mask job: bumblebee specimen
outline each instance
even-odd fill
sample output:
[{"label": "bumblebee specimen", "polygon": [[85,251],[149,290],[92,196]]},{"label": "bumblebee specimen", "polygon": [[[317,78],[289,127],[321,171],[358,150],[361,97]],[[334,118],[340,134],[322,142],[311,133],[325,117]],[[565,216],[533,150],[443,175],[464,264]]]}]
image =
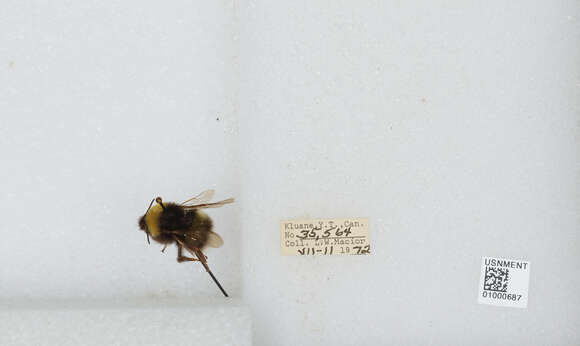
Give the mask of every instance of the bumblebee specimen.
[{"label": "bumblebee specimen", "polygon": [[[180,204],[169,202],[163,202],[161,196],[152,200],[145,214],[139,220],[139,226],[147,235],[147,240],[150,244],[149,236],[155,241],[164,245],[162,252],[164,252],[168,245],[173,244],[177,245],[177,259],[179,263],[190,261],[200,261],[225,296],[228,296],[207,265],[207,258],[201,251],[207,247],[219,247],[223,245],[223,240],[217,233],[213,232],[213,223],[209,216],[200,209],[220,207],[233,202],[233,198],[211,203],[207,203],[213,198],[214,190],[207,190]],[[183,249],[189,252],[193,257],[183,256]]]}]

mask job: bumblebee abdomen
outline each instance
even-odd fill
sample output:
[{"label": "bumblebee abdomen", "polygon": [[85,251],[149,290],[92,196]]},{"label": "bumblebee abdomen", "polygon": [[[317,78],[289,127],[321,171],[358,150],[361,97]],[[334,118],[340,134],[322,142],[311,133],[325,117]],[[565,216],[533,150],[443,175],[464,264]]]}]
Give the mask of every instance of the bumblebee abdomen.
[{"label": "bumblebee abdomen", "polygon": [[208,237],[211,232],[213,227],[213,223],[209,216],[203,212],[199,210],[192,210],[187,212],[191,217],[191,222],[190,226],[187,231],[184,235],[183,240],[188,247],[193,248],[197,248],[201,249],[204,248],[208,240]]},{"label": "bumblebee abdomen", "polygon": [[195,229],[197,229],[201,231],[211,231],[213,227],[213,223],[211,219],[207,214],[200,210],[194,210],[190,212],[192,216],[191,224],[190,228]]}]

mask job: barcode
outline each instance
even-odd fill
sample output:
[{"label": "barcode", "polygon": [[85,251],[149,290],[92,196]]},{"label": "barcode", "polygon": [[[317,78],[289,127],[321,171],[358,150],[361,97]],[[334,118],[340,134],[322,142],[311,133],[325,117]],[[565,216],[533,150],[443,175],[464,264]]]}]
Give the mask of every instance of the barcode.
[{"label": "barcode", "polygon": [[505,268],[501,268],[486,266],[484,282],[484,286],[483,289],[485,290],[501,292],[507,292],[509,277],[509,269]]}]

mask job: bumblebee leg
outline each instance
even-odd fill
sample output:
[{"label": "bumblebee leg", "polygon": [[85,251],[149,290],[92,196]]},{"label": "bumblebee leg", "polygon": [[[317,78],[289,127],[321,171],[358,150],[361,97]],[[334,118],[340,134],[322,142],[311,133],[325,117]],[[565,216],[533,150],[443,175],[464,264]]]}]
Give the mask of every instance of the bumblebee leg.
[{"label": "bumblebee leg", "polygon": [[200,249],[196,248],[195,247],[194,252],[199,259],[202,263],[207,263],[207,261],[208,257],[204,254],[203,253]]},{"label": "bumblebee leg", "polygon": [[180,263],[190,261],[199,261],[196,259],[184,256],[181,257],[177,257],[177,261]]},{"label": "bumblebee leg", "polygon": [[197,261],[199,260],[194,258],[183,256],[182,253],[182,246],[180,243],[176,243],[178,248],[178,251],[177,262],[181,263],[183,262],[192,261]]},{"label": "bumblebee leg", "polygon": [[160,251],[163,253],[164,253],[169,244],[164,244],[164,246],[162,250]]}]

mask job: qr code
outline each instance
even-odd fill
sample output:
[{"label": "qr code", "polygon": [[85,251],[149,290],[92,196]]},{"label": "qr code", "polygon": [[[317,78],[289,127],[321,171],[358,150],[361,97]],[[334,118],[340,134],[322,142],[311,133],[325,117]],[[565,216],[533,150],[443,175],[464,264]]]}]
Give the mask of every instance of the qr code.
[{"label": "qr code", "polygon": [[507,292],[508,281],[509,277],[509,269],[504,269],[492,267],[487,266],[485,272],[484,286],[484,290],[488,290],[502,292]]}]

